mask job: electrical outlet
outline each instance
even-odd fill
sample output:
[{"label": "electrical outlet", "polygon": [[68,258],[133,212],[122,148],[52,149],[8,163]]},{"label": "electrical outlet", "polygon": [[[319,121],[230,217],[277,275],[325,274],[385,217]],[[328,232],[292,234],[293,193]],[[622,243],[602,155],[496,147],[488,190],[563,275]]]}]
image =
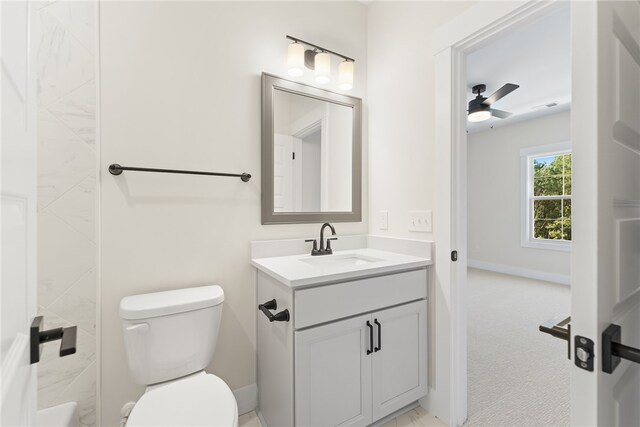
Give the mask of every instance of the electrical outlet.
[{"label": "electrical outlet", "polygon": [[388,211],[384,210],[379,212],[379,229],[382,230],[388,230]]},{"label": "electrical outlet", "polygon": [[419,211],[409,211],[408,216],[408,227],[409,231],[424,232],[432,232],[432,211]]}]

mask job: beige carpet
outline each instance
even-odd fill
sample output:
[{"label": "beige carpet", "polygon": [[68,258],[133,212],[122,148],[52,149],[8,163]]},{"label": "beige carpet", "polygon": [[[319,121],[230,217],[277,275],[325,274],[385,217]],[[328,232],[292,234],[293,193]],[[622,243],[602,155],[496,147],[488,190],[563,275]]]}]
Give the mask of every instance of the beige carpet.
[{"label": "beige carpet", "polygon": [[538,332],[538,324],[561,313],[570,313],[570,291],[568,286],[555,284],[473,269],[468,270],[468,401],[469,417],[464,426],[500,427],[505,426],[569,426],[569,375],[570,361],[566,358],[567,351],[566,342]]}]

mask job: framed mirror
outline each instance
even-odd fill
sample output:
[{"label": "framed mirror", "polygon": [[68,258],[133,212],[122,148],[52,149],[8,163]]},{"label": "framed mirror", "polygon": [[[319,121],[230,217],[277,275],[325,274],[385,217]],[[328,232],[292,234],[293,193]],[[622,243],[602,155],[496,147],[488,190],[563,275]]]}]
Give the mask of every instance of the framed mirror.
[{"label": "framed mirror", "polygon": [[262,224],[330,222],[360,222],[362,215],[362,167],[361,99],[324,90],[263,73],[262,78]]}]

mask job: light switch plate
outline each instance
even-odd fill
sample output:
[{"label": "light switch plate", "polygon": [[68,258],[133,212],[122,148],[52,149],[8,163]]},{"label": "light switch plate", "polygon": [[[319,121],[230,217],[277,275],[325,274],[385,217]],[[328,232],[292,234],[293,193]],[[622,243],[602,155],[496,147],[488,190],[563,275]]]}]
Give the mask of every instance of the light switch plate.
[{"label": "light switch plate", "polygon": [[378,222],[380,231],[381,230],[388,230],[388,211],[384,210],[379,212],[379,218]]},{"label": "light switch plate", "polygon": [[420,211],[416,210],[414,211],[409,211],[408,218],[408,227],[409,231],[424,232],[432,232],[432,211]]}]

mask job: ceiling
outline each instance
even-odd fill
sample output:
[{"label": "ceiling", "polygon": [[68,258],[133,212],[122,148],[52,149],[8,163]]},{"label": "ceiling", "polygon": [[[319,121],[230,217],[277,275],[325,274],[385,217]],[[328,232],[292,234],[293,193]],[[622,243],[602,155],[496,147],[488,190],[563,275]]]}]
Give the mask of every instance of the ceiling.
[{"label": "ceiling", "polygon": [[[512,83],[520,85],[518,89],[495,103],[494,108],[515,113],[507,119],[492,118],[480,123],[468,123],[468,129],[470,133],[510,124],[569,109],[571,97],[570,24],[570,11],[568,3],[520,27],[473,52],[467,56],[467,80],[468,92],[467,101],[474,97],[470,88],[477,84],[486,84],[488,90],[483,94],[486,98],[506,83]],[[549,108],[545,105],[554,103],[558,105]]]}]

